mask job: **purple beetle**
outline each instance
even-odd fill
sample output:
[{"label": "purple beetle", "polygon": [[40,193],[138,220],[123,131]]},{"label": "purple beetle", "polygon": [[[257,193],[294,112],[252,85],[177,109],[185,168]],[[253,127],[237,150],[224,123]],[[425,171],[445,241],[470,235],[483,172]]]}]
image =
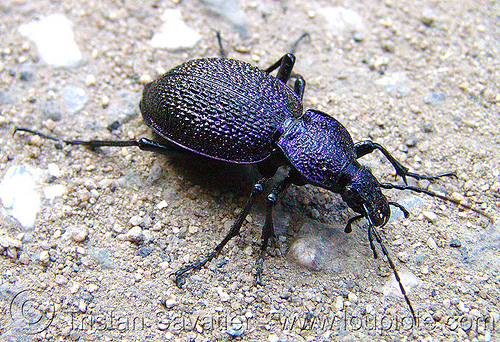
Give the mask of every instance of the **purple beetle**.
[{"label": "purple beetle", "polygon": [[[273,177],[280,166],[288,167],[288,174],[272,189],[267,197],[266,218],[262,233],[262,244],[256,267],[257,282],[261,283],[264,259],[269,239],[274,236],[272,210],[277,201],[290,185],[312,184],[340,194],[349,207],[359,214],[348,220],[345,231],[350,233],[352,222],[365,217],[368,222],[368,237],[375,259],[377,255],[374,241],[380,244],[381,250],[387,258],[414,318],[414,310],[406,294],[395,267],[376,228],[384,226],[390,218],[390,205],[397,207],[408,217],[408,211],[396,202],[388,202],[381,189],[394,189],[415,191],[457,203],[452,199],[415,186],[380,183],[372,174],[370,169],[361,165],[357,159],[376,150],[381,151],[394,167],[397,174],[406,182],[406,177],[433,180],[439,177],[454,175],[450,173],[433,176],[421,175],[409,172],[380,145],[370,141],[354,142],[345,127],[331,116],[316,110],[303,111],[302,104],[305,82],[300,75],[291,75],[295,58],[290,52],[264,71],[245,62],[224,58],[206,58],[192,60],[174,68],[145,87],[140,105],[144,121],[167,142],[158,142],[144,138],[130,141],[74,140],[63,140],[24,128],[17,129],[69,144],[94,147],[109,146],[136,146],[143,150],[176,156],[187,156],[200,155],[230,163],[256,165],[263,178],[254,185],[247,203],[224,239],[206,257],[174,273],[176,285],[182,286],[189,271],[199,269],[214,258],[232,238],[237,235],[255,200],[264,190],[267,180]],[[291,78],[295,79],[293,89],[287,85]],[[269,75],[277,69],[277,76]]]}]

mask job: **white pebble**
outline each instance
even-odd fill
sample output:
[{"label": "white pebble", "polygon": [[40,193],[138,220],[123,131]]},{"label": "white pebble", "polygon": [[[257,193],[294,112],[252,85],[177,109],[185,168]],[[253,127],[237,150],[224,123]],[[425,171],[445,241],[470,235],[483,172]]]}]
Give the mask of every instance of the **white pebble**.
[{"label": "white pebble", "polygon": [[93,75],[87,75],[85,79],[85,82],[86,86],[92,86],[96,84],[96,77]]},{"label": "white pebble", "polygon": [[17,166],[18,165],[9,167],[0,185],[0,198],[4,207],[9,210],[9,214],[13,216],[24,228],[32,228],[35,223],[36,217],[40,209],[41,205],[40,195],[35,190],[37,181],[40,177],[40,170],[25,165]]},{"label": "white pebble", "polygon": [[47,264],[50,260],[50,256],[48,252],[49,251],[43,251],[41,252],[40,253],[39,258],[42,263]]},{"label": "white pebble", "polygon": [[169,297],[162,302],[166,308],[170,309],[178,305],[178,303],[175,297],[176,296],[170,295]]},{"label": "white pebble", "polygon": [[68,281],[69,280],[65,277],[61,275],[56,275],[54,279],[54,282],[59,285],[63,285],[67,283]]},{"label": "white pebble", "polygon": [[74,39],[74,34],[72,28],[73,23],[62,14],[54,14],[38,20],[32,21],[19,27],[19,32],[23,35],[34,41],[41,57],[46,63],[56,66],[75,66],[82,58],[81,53]]},{"label": "white pebble", "polygon": [[437,216],[434,212],[430,211],[423,211],[422,213],[424,217],[428,222],[433,223],[436,221],[437,217]]},{"label": "white pebble", "polygon": [[351,292],[349,292],[348,295],[348,299],[351,303],[356,304],[358,301],[358,296],[355,294]]},{"label": "white pebble", "polygon": [[51,163],[47,165],[47,169],[50,176],[57,178],[61,176],[61,172],[59,167],[58,165],[54,163]]},{"label": "white pebble", "polygon": [[89,232],[87,227],[83,225],[79,225],[81,226],[74,227],[72,231],[71,230],[71,235],[72,239],[76,242],[83,242],[87,237]]},{"label": "white pebble", "polygon": [[436,242],[435,241],[432,237],[433,236],[429,237],[426,243],[429,248],[433,250],[437,249],[437,247],[438,247]]},{"label": "white pebble", "polygon": [[127,232],[125,237],[127,241],[135,242],[139,242],[143,240],[143,233],[141,227],[137,226],[135,226],[132,228]]},{"label": "white pebble", "polygon": [[141,216],[137,215],[131,217],[129,221],[129,225],[130,224],[133,226],[137,226],[141,225],[144,221],[144,220]]},{"label": "white pebble", "polygon": [[108,106],[110,102],[110,98],[106,95],[103,95],[101,99],[101,105],[102,107],[106,107]]},{"label": "white pebble", "polygon": [[168,207],[168,202],[167,202],[164,200],[163,200],[156,205],[157,209],[159,209],[160,210],[165,208]]},{"label": "white pebble", "polygon": [[338,311],[342,311],[344,307],[344,298],[341,296],[337,296],[335,304],[335,306],[337,310]]},{"label": "white pebble", "polygon": [[182,19],[181,12],[175,9],[166,9],[162,17],[164,23],[160,29],[160,32],[155,34],[151,39],[150,43],[153,47],[171,49],[189,48],[194,46],[201,38],[201,35],[186,25]]},{"label": "white pebble", "polygon": [[141,74],[139,81],[142,84],[148,84],[152,82],[152,77],[150,75],[146,74],[142,75]]}]

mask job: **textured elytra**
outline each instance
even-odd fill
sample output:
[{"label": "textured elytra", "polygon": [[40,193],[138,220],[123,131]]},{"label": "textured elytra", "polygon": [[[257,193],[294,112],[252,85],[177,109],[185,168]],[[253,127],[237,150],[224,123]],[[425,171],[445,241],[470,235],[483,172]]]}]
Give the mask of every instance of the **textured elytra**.
[{"label": "textured elytra", "polygon": [[274,150],[277,137],[283,130],[283,124],[288,119],[300,116],[302,112],[302,103],[293,90],[272,76],[261,70],[245,62],[235,60],[218,58],[207,58],[189,61],[175,68],[145,87],[141,104],[141,111],[146,122],[160,136],[184,148],[209,157],[235,163],[255,163],[266,159]]},{"label": "textured elytra", "polygon": [[343,171],[353,163],[356,159],[356,154],[353,141],[347,130],[338,121],[324,113],[314,110],[307,110],[300,120],[296,120],[288,126],[286,131],[280,138],[278,144],[292,165],[307,179],[313,183],[336,192],[341,192],[341,186],[339,179]]}]

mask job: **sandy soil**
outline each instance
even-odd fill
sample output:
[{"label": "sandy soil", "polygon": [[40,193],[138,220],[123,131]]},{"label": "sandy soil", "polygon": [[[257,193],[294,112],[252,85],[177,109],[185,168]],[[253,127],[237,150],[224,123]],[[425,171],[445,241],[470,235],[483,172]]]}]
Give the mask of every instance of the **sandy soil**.
[{"label": "sandy soil", "polygon": [[[138,105],[144,82],[191,58],[219,55],[214,31],[221,30],[228,55],[264,68],[279,59],[304,31],[311,35],[297,47],[295,70],[308,81],[303,106],[326,111],[347,126],[355,141],[372,139],[386,147],[396,158],[416,172],[434,174],[456,169],[458,178],[418,184],[463,199],[498,219],[500,162],[499,1],[347,1],[343,2],[241,1],[248,38],[243,29],[201,2],[114,1],[13,1],[1,3],[0,118],[0,177],[13,165],[29,165],[44,171],[37,190],[56,184],[65,186],[65,194],[52,200],[44,199],[33,230],[26,230],[2,208],[0,214],[2,233],[22,240],[22,245],[0,256],[0,334],[8,341],[42,340],[127,341],[159,340],[200,341],[227,340],[243,332],[237,339],[254,341],[391,340],[495,340],[499,338],[499,227],[469,210],[431,198],[404,192],[386,191],[389,199],[408,204],[412,218],[393,220],[382,232],[419,318],[416,325],[409,324],[409,312],[385,259],[373,260],[363,221],[348,235],[342,231],[351,213],[338,196],[311,186],[292,187],[274,213],[280,241],[266,261],[263,286],[254,286],[253,268],[259,249],[261,228],[265,213],[261,203],[253,209],[240,236],[229,243],[221,257],[188,279],[185,287],[179,290],[167,275],[211,250],[223,237],[247,199],[253,175],[249,170],[200,161],[178,160],[127,148],[93,150],[72,146],[56,149],[53,141],[12,135],[15,126],[37,128],[61,137],[80,139],[127,139],[152,135],[139,116]],[[74,32],[85,59],[77,68],[54,68],[41,62],[35,46],[17,32],[19,25],[52,13],[62,13],[74,23]],[[203,35],[196,47],[180,51],[155,50],[148,44],[165,8],[180,8],[186,24]],[[326,6],[342,6],[358,13],[365,25],[356,32],[335,29],[325,20]],[[316,271],[299,266],[285,252],[296,239],[302,239],[309,250],[317,254]],[[69,84],[84,89],[90,99],[79,113],[71,114],[64,107],[62,89]],[[46,315],[26,332],[19,311],[23,303],[40,303]],[[380,179],[393,182],[393,170],[379,153],[363,159]],[[137,244],[126,234],[137,224],[144,238]],[[50,177],[47,165],[56,164],[62,174]],[[117,130],[106,129],[115,121],[121,122]],[[86,82],[88,74],[95,76],[95,82]]]}]

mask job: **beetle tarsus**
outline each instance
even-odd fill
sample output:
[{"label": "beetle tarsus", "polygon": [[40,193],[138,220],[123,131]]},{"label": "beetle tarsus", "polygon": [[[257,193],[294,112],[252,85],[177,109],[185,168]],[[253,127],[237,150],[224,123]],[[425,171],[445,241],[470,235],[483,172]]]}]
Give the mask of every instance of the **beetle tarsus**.
[{"label": "beetle tarsus", "polygon": [[264,225],[262,231],[262,243],[260,251],[259,256],[256,263],[256,283],[259,285],[263,285],[262,279],[263,267],[264,262],[267,248],[268,247],[269,239],[274,237],[274,228],[272,215],[272,211],[279,198],[284,194],[292,182],[292,176],[287,176],[287,177],[278,183],[278,184],[267,197],[266,212],[266,217]]},{"label": "beetle tarsus", "polygon": [[267,178],[264,178],[254,184],[254,185],[250,196],[245,207],[236,220],[233,224],[230,230],[222,241],[218,244],[216,248],[205,257],[196,262],[177,271],[172,274],[176,276],[175,277],[174,281],[177,285],[181,280],[182,284],[187,275],[187,271],[188,272],[201,269],[207,263],[217,256],[227,243],[234,237],[238,235],[246,217],[248,214],[256,199],[263,191]]},{"label": "beetle tarsus", "polygon": [[356,158],[358,159],[364,156],[373,152],[377,149],[382,152],[384,156],[388,159],[395,169],[396,173],[396,177],[400,176],[403,180],[406,186],[407,184],[407,177],[411,177],[418,180],[434,180],[442,177],[449,176],[456,176],[456,172],[447,172],[442,174],[434,175],[423,175],[415,173],[409,172],[408,168],[404,166],[396,159],[381,145],[369,140],[359,142],[354,145],[356,153]]}]

